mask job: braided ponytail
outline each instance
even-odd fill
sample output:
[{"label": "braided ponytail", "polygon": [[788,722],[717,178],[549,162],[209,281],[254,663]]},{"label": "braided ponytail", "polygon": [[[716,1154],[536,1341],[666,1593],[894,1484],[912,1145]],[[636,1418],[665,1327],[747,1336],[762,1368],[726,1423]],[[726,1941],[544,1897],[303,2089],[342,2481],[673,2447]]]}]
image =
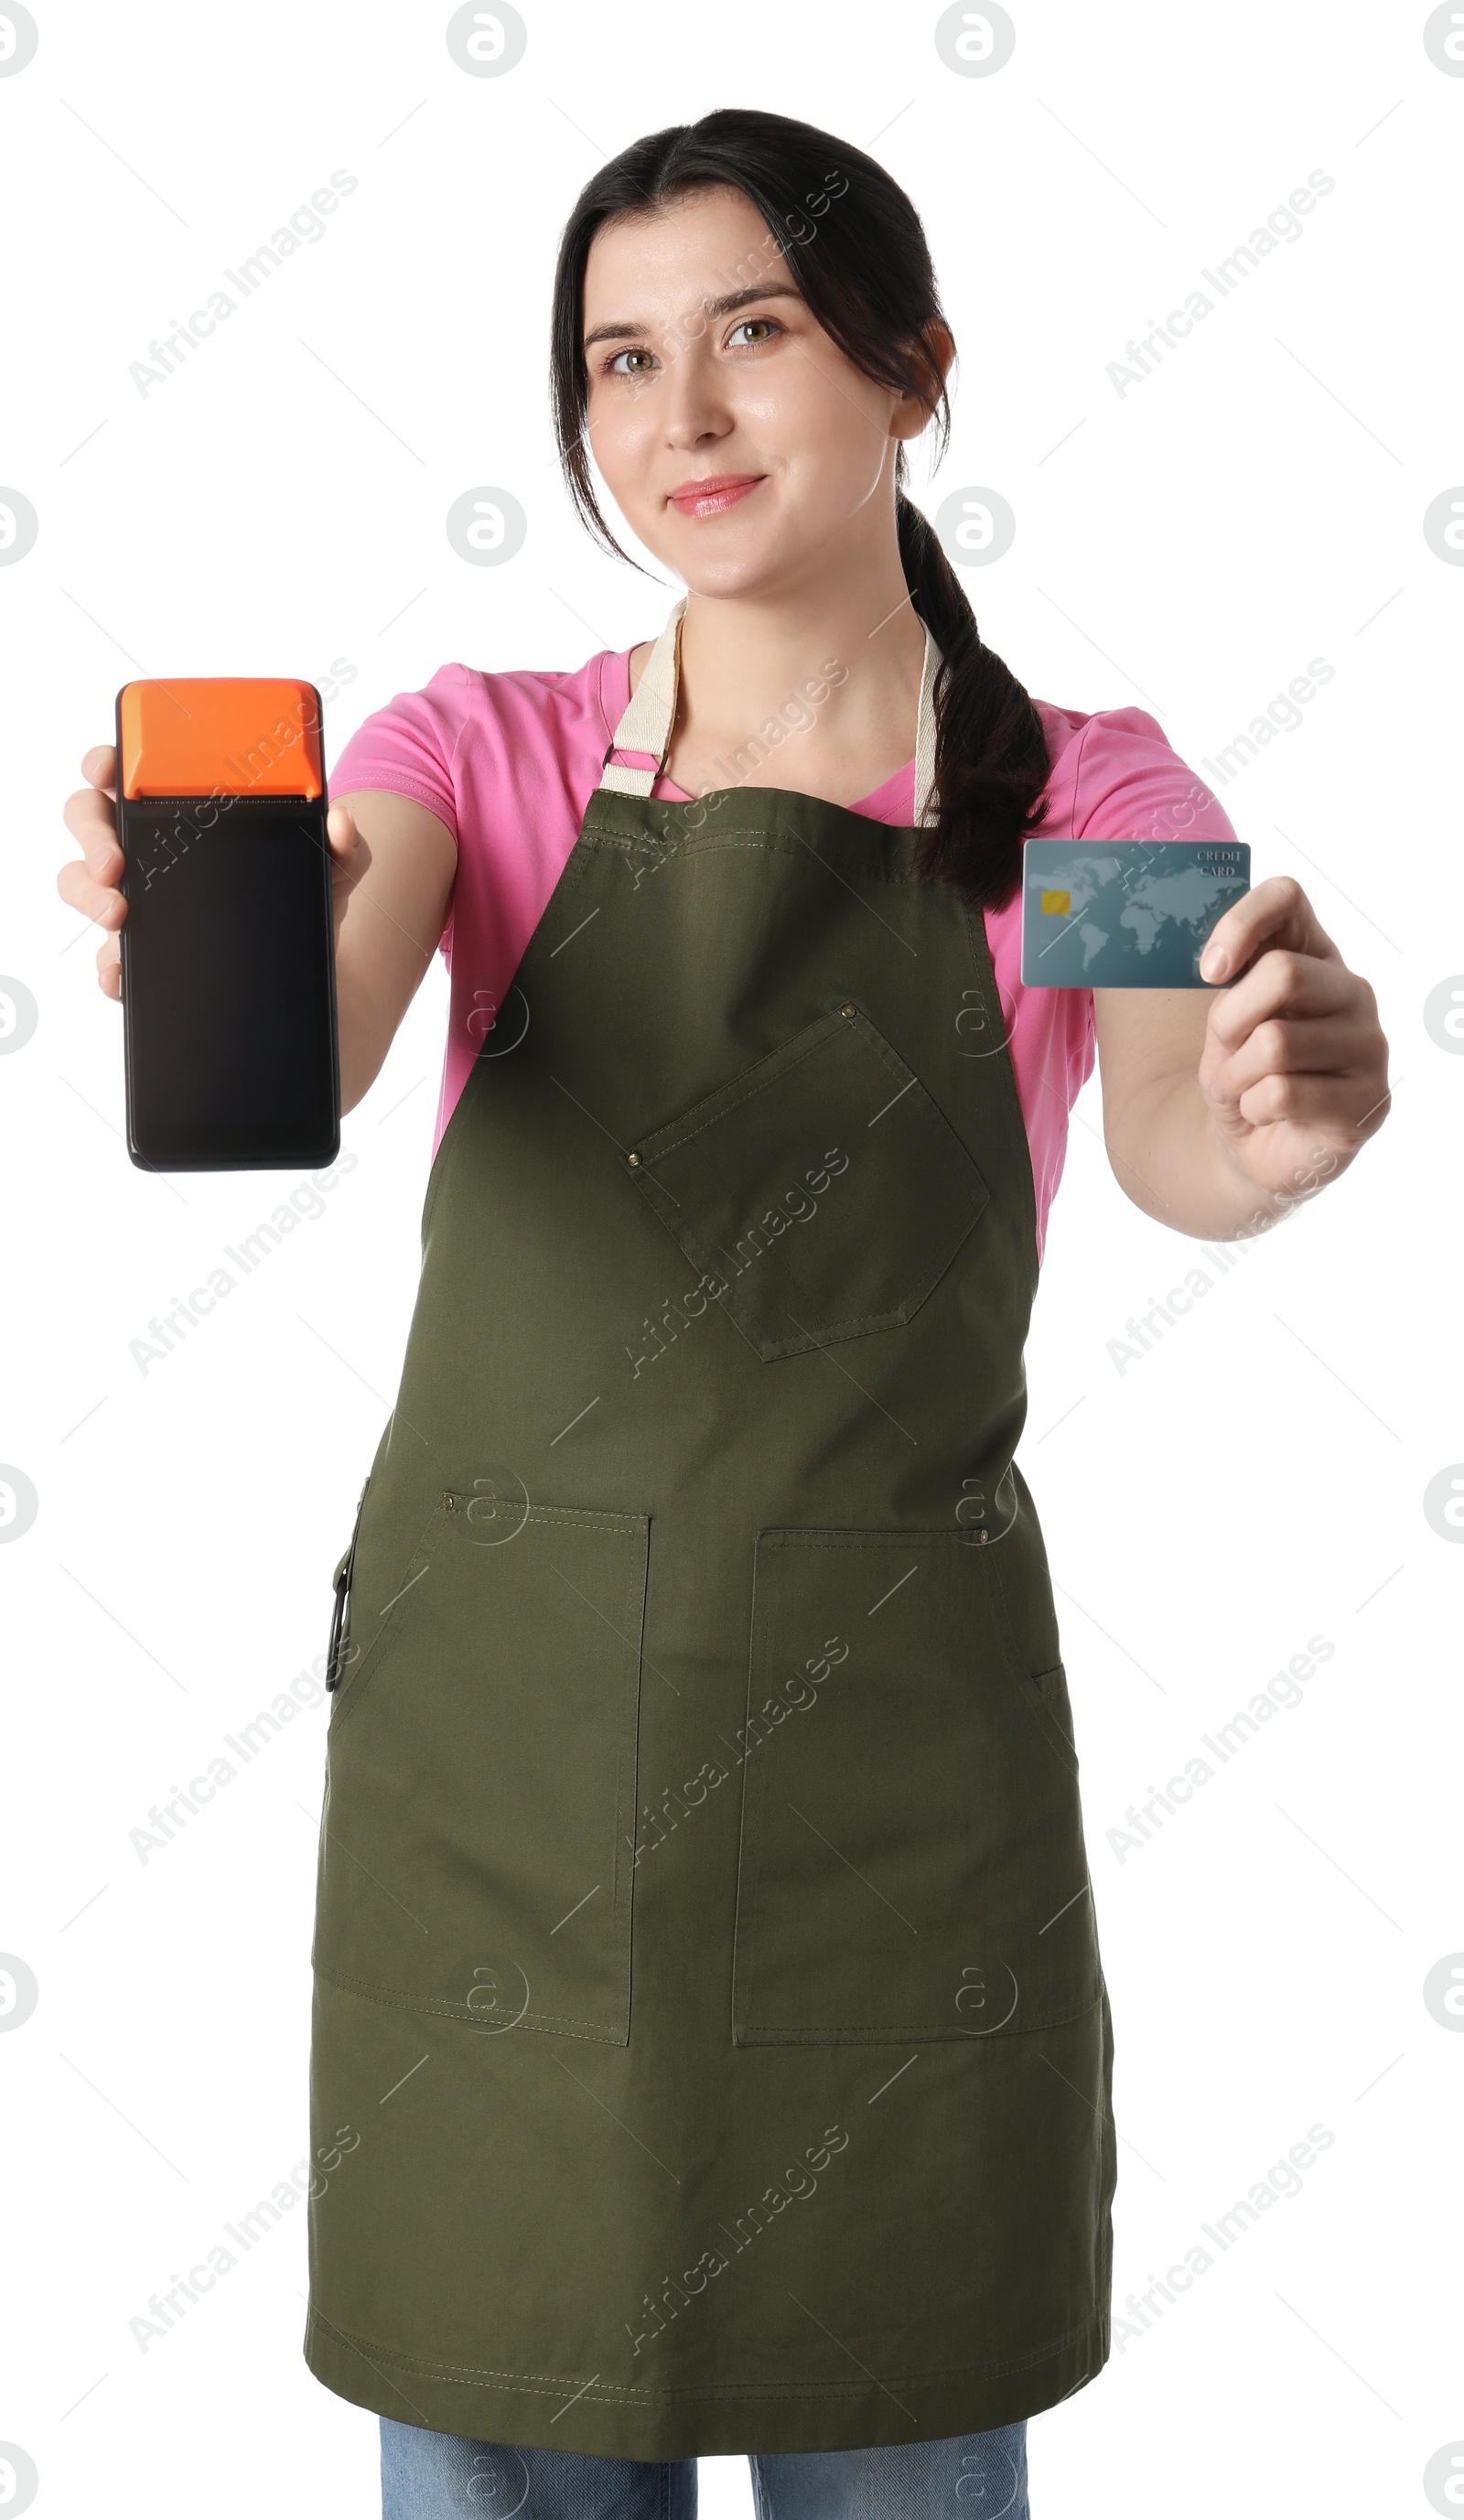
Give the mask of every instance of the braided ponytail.
[{"label": "braided ponytail", "polygon": [[1028,694],[1000,657],[983,644],[969,600],[927,518],[901,490],[897,495],[897,526],[902,563],[915,612],[929,629],[945,660],[936,695],[935,824],[928,828],[917,852],[916,871],[922,878],[952,882],[971,903],[996,910],[1008,899],[1019,881],[1021,841],[1043,818],[1039,801],[1047,777],[1046,745],[1039,713]]}]

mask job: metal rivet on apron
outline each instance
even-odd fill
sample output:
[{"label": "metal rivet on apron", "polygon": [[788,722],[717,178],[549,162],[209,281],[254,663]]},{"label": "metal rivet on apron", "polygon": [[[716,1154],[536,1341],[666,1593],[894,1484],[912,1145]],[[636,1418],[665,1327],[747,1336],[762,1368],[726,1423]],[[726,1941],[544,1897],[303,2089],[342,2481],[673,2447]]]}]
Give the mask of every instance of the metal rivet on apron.
[{"label": "metal rivet on apron", "polygon": [[451,1492],[444,1492],[441,1498],[441,1506],[443,1510],[450,1512],[456,1510],[457,1499]]},{"label": "metal rivet on apron", "polygon": [[847,1003],[839,1010],[844,1018],[852,1018],[857,1014],[858,1009],[851,1003]]},{"label": "metal rivet on apron", "polygon": [[632,1168],[639,1168],[643,1160],[641,1153],[632,1151],[627,1157],[628,1165]]},{"label": "metal rivet on apron", "polygon": [[984,1529],[977,1534],[978,1545],[987,1545],[991,1535]]}]

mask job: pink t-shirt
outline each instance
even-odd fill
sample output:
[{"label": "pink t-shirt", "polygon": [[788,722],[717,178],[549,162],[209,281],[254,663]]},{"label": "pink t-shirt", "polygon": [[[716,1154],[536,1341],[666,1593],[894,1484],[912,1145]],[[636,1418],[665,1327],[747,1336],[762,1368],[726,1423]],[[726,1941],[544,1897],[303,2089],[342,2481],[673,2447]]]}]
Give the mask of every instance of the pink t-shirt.
[{"label": "pink t-shirt", "polygon": [[[454,833],[459,854],[453,905],[440,945],[451,974],[451,1016],[432,1152],[572,849],[629,694],[629,653],[606,651],[574,672],[486,672],[447,664],[421,692],[402,694],[369,717],[343,748],[330,777],[333,795],[383,788],[425,805]],[[1214,796],[1175,753],[1154,718],[1134,707],[1085,714],[1038,702],[1049,755],[1047,837],[1235,840],[1233,827]],[[1001,911],[986,913],[986,928],[1030,1146],[1037,1197],[1039,1249],[1064,1162],[1069,1110],[1095,1060],[1091,992],[1024,988],[1020,976],[1019,891]],[[913,818],[913,761],[851,810],[905,828]],[[685,792],[663,776],[652,792],[683,801]]]}]

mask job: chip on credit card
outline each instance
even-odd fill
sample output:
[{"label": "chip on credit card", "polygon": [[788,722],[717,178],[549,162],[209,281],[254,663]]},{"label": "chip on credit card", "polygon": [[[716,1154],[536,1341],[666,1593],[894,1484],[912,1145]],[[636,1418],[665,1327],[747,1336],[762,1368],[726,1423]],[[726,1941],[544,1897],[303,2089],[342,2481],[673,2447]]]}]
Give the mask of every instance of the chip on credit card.
[{"label": "chip on credit card", "polygon": [[1024,847],[1021,975],[1024,986],[1058,988],[1205,988],[1199,958],[1220,917],[1250,889],[1250,847],[1245,843],[1118,840],[1094,844],[1033,837]]}]

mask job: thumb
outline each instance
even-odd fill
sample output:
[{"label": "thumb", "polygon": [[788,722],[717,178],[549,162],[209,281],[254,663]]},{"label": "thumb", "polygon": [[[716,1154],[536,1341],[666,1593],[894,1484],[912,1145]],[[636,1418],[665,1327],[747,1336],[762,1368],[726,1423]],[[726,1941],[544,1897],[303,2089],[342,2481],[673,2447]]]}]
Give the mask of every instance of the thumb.
[{"label": "thumb", "polygon": [[345,804],[337,802],[330,806],[327,819],[327,830],[333,870],[342,871],[350,870],[361,846],[361,838],[349,808]]}]

